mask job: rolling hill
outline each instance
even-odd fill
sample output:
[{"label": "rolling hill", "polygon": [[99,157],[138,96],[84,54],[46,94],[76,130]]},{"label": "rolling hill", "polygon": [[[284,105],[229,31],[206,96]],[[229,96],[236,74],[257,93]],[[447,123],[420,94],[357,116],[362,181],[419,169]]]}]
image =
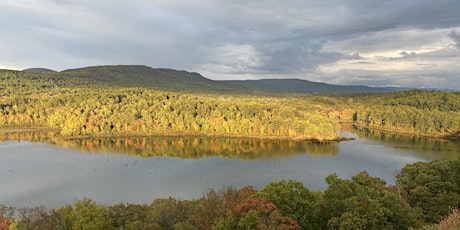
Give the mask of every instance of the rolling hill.
[{"label": "rolling hill", "polygon": [[353,86],[337,85],[325,84],[327,83],[312,82],[307,80],[295,79],[263,79],[259,80],[254,80],[232,81],[224,81],[224,82],[235,85],[239,85],[252,88],[261,91],[266,91],[284,93],[309,93],[332,94],[339,94],[362,93],[381,93],[401,91],[405,90],[409,90],[408,88],[386,87]]},{"label": "rolling hill", "polygon": [[55,72],[51,70],[42,68],[32,68],[23,71],[30,73],[39,73],[51,76],[55,79],[59,79],[70,82],[85,82],[88,84],[115,87],[141,87],[174,91],[199,92],[222,93],[246,93],[250,94],[257,93],[264,94],[269,93],[273,94],[286,93],[307,93],[330,94],[371,93],[382,93],[409,90],[409,88],[385,87],[354,86],[334,85],[298,79],[278,79],[244,80],[216,81],[204,77],[198,73],[161,68],[153,68],[141,65],[109,65],[107,66],[96,66],[65,70],[61,72]]},{"label": "rolling hill", "polygon": [[44,73],[57,72],[55,71],[50,69],[44,68],[30,68],[22,70],[25,72],[38,73]]},{"label": "rolling hill", "polygon": [[199,74],[191,72],[160,68],[152,68],[147,66],[137,65],[118,65],[116,66],[98,66],[75,69],[71,69],[60,72],[58,76],[65,78],[84,80],[100,84],[121,87],[142,87],[158,89],[185,91],[226,92],[238,92],[248,90],[247,87],[234,85],[222,82],[215,81],[205,78]]}]

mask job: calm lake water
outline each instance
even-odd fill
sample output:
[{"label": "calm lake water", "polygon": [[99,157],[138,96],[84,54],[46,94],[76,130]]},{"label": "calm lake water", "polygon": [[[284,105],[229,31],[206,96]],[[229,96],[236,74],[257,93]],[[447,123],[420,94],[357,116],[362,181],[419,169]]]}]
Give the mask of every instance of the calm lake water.
[{"label": "calm lake water", "polygon": [[301,180],[309,189],[322,190],[327,187],[324,178],[332,173],[337,173],[344,178],[349,178],[363,170],[392,184],[395,176],[405,164],[444,158],[454,158],[460,156],[460,143],[456,142],[386,134],[375,131],[349,129],[342,134],[357,139],[338,143],[306,143],[306,142],[203,138],[115,138],[72,140],[62,141],[50,133],[31,132],[0,134],[0,204],[21,207],[43,205],[50,208],[56,208],[85,197],[91,198],[97,202],[109,205],[121,202],[128,203],[151,203],[154,199],[172,197],[180,199],[190,199],[199,198],[209,188],[222,188],[228,186],[239,188],[249,185],[261,190],[268,183],[285,179]]}]

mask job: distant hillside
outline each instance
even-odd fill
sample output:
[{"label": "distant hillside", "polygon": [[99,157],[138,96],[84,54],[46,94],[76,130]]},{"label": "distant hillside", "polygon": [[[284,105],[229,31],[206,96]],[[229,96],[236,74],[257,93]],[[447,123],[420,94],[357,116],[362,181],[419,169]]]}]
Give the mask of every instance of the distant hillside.
[{"label": "distant hillside", "polygon": [[97,66],[66,70],[59,73],[59,76],[66,78],[81,79],[114,86],[125,87],[142,87],[164,89],[171,90],[190,91],[225,92],[240,91],[246,87],[232,85],[227,83],[214,81],[206,78],[197,73],[160,68],[156,69],[147,66],[137,65],[118,65],[116,66]]},{"label": "distant hillside", "polygon": [[333,94],[356,93],[380,93],[401,91],[408,90],[408,88],[386,87],[353,86],[338,85],[334,85],[323,83],[313,82],[305,80],[297,79],[263,79],[259,80],[249,80],[237,81],[233,80],[229,81],[223,81],[223,82],[235,85],[250,87],[256,90],[261,91],[266,91],[288,93],[312,93]]},{"label": "distant hillside", "polygon": [[216,81],[208,79],[197,73],[170,69],[158,68],[153,68],[141,65],[110,65],[108,66],[97,66],[66,70],[61,72],[56,72],[52,70],[41,68],[34,68],[23,70],[24,74],[29,73],[29,75],[36,73],[43,74],[42,78],[47,77],[49,78],[50,83],[58,83],[67,87],[78,86],[84,85],[89,87],[94,86],[127,87],[141,87],[172,91],[221,93],[268,94],[310,93],[323,94],[377,93],[383,93],[409,90],[409,88],[385,87],[354,86],[334,85],[298,79],[277,79]]},{"label": "distant hillside", "polygon": [[25,72],[40,73],[44,73],[57,72],[55,71],[50,69],[42,68],[30,68],[22,70]]}]

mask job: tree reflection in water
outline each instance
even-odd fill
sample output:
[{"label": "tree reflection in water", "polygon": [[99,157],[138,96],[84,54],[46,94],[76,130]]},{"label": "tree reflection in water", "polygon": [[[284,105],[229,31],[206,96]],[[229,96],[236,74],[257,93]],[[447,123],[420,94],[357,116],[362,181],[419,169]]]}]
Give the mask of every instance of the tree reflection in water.
[{"label": "tree reflection in water", "polygon": [[212,157],[235,158],[247,160],[265,159],[272,158],[283,158],[289,156],[296,155],[309,154],[313,156],[328,155],[337,155],[339,152],[339,142],[311,142],[287,140],[274,140],[242,138],[206,137],[116,137],[69,139],[61,139],[55,132],[46,132],[30,131],[28,132],[22,132],[0,133],[0,141],[14,140],[45,143],[50,144],[73,148],[83,152],[88,152],[110,154],[123,154],[131,156],[148,157],[158,157],[158,156],[188,159],[195,159],[207,157]]}]

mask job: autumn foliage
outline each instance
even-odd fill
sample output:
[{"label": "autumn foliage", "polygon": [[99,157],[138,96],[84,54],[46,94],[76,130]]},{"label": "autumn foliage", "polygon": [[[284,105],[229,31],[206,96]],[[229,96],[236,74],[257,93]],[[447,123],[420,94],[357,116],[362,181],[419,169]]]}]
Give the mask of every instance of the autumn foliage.
[{"label": "autumn foliage", "polygon": [[10,221],[10,220],[4,218],[3,216],[4,215],[0,213],[0,230],[7,230],[9,229]]},{"label": "autumn foliage", "polygon": [[271,229],[275,228],[286,229],[300,229],[300,227],[295,220],[288,217],[283,216],[275,205],[265,198],[249,198],[244,200],[233,208],[233,211],[238,218],[243,222],[247,219],[254,218],[252,223],[248,223],[259,229]]}]

